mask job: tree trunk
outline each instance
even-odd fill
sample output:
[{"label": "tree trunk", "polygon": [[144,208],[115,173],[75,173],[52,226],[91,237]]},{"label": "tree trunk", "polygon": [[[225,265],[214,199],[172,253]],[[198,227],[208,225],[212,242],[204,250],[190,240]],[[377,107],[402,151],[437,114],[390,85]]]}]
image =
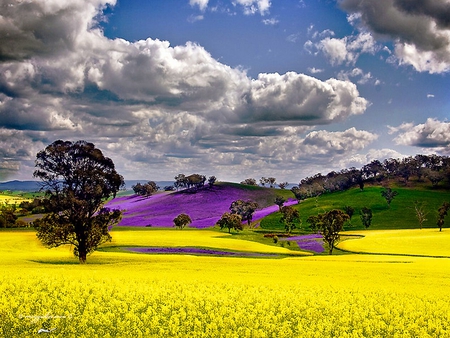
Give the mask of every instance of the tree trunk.
[{"label": "tree trunk", "polygon": [[84,239],[78,239],[78,255],[80,264],[85,264],[86,262],[87,252],[86,243]]},{"label": "tree trunk", "polygon": [[79,256],[79,263],[81,264],[85,264],[86,262],[86,253],[80,253]]}]

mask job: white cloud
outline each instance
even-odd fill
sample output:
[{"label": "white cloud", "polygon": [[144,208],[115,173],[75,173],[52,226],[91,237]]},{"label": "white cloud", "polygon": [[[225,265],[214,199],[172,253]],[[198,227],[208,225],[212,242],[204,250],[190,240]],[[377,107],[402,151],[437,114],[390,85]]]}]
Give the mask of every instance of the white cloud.
[{"label": "white cloud", "polygon": [[[35,153],[56,139],[83,139],[93,142],[117,163],[118,171],[129,178],[151,175],[153,179],[163,179],[187,170],[202,170],[216,165],[217,175],[244,175],[242,165],[246,164],[245,170],[277,168],[274,162],[289,158],[293,153],[298,155],[313,154],[312,134],[304,144],[302,135],[315,126],[334,123],[364,112],[370,103],[360,95],[355,84],[348,80],[331,79],[324,81],[302,74],[291,72],[284,74],[261,74],[253,80],[241,68],[232,68],[214,59],[203,47],[191,42],[181,46],[171,46],[168,41],[149,39],[132,42],[121,39],[109,39],[97,28],[95,19],[105,5],[115,1],[89,0],[51,2],[34,2],[28,6],[20,5],[12,11],[1,14],[3,18],[8,17],[9,26],[0,28],[4,43],[9,32],[18,40],[11,46],[0,44],[0,120],[5,138],[0,156],[1,167],[9,173],[17,169],[27,170],[30,179]],[[337,147],[328,149],[325,153],[342,155],[364,146],[366,141],[358,140],[358,132],[350,130],[339,134],[321,134],[321,140],[327,138]],[[240,1],[243,6],[254,6],[261,14],[269,12],[270,1]],[[264,150],[284,149],[282,156],[270,158]],[[31,33],[35,27],[42,35],[38,42]],[[297,160],[287,172],[296,173]],[[31,18],[27,25],[20,18]],[[207,2],[192,2],[196,7]],[[345,139],[346,145],[338,139]]]},{"label": "white cloud", "polygon": [[316,154],[317,155],[345,154],[361,150],[378,138],[378,135],[365,131],[357,130],[353,127],[342,132],[315,131],[309,133],[303,141],[303,143],[308,154],[312,155]]},{"label": "white cloud", "polygon": [[314,67],[310,68],[308,68],[308,71],[312,74],[322,73],[325,70],[323,69],[318,69]]},{"label": "white cloud", "polygon": [[416,125],[404,124],[397,128],[392,129],[400,134],[393,139],[397,144],[413,146],[427,148],[445,149],[446,151],[450,150],[450,122],[443,122],[433,118],[428,118],[425,123]]},{"label": "white cloud", "polygon": [[363,114],[369,103],[363,98],[359,97],[359,93],[355,85],[348,81],[342,81],[334,79],[330,79],[324,82],[306,75],[289,72],[283,75],[275,74],[259,74],[258,79],[252,81],[251,91],[245,97],[245,102],[241,108],[239,117],[244,121],[265,122],[294,123],[308,125],[329,123],[342,120],[352,115]]},{"label": "white cloud", "polygon": [[362,0],[341,0],[340,5],[351,14],[353,24],[359,23],[378,37],[385,39],[389,37],[395,44],[395,53],[397,60],[400,64],[407,64],[413,66],[418,72],[441,73],[450,71],[450,27],[448,19],[450,15],[450,7],[447,0],[404,1],[394,0],[366,1]]},{"label": "white cloud", "polygon": [[271,19],[265,19],[261,21],[266,25],[274,26],[275,25],[279,23],[279,20],[278,20],[274,18],[269,18]]},{"label": "white cloud", "polygon": [[238,4],[244,7],[244,14],[248,15],[252,15],[258,12],[259,12],[259,14],[263,16],[269,12],[271,5],[271,1],[269,0],[234,0],[232,4]]},{"label": "white cloud", "polygon": [[377,49],[373,38],[370,33],[361,33],[357,35],[345,37],[340,39],[327,37],[323,39],[319,42],[314,44],[315,48],[323,53],[332,65],[340,65],[345,64],[350,65],[354,65],[356,61],[362,53],[369,53],[373,54]]},{"label": "white cloud", "polygon": [[187,21],[191,23],[196,23],[194,22],[200,21],[204,19],[204,16],[202,15],[192,15],[188,17]]},{"label": "white cloud", "polygon": [[290,34],[286,39],[288,42],[295,43],[297,42],[301,35],[300,33],[293,33],[295,34]]},{"label": "white cloud", "polygon": [[370,72],[366,73],[361,69],[359,68],[355,68],[350,71],[345,71],[343,70],[339,72],[337,78],[341,80],[345,80],[349,81],[352,78],[359,78],[357,82],[359,84],[365,84],[369,82],[370,81],[375,84],[379,84],[379,80],[373,80],[373,78]]},{"label": "white cloud", "polygon": [[198,6],[201,11],[205,11],[208,5],[209,0],[189,0],[189,4],[192,6]]}]

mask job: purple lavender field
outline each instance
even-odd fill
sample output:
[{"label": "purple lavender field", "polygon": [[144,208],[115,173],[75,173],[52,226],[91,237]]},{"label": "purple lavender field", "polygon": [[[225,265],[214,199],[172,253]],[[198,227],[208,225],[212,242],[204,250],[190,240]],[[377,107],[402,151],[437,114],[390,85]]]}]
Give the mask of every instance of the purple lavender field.
[{"label": "purple lavender field", "polygon": [[[255,212],[253,220],[255,221],[264,217],[269,214],[278,210],[278,206],[272,204],[275,199],[275,194],[272,190],[266,189],[248,189],[238,186],[225,184],[221,184],[199,190],[196,194],[185,191],[156,194],[147,198],[140,196],[127,196],[115,198],[108,203],[107,207],[114,208],[118,208],[124,211],[122,219],[118,226],[129,226],[144,227],[148,226],[157,227],[173,227],[173,219],[181,213],[187,213],[192,219],[191,227],[200,228],[204,228],[214,226],[224,212],[228,211],[232,202],[239,199],[257,201],[261,208]],[[290,200],[284,205],[295,204],[296,200]]]},{"label": "purple lavender field", "polygon": [[141,253],[154,254],[174,254],[197,255],[210,255],[219,256],[242,257],[275,257],[279,254],[260,253],[246,252],[241,252],[227,251],[212,249],[208,249],[192,247],[140,247],[136,248],[132,247],[133,248],[122,248],[125,250]]},{"label": "purple lavender field", "polygon": [[282,238],[278,239],[281,241],[295,241],[298,245],[300,249],[304,250],[313,251],[317,253],[321,253],[324,251],[323,244],[322,235],[320,234],[310,234],[308,235],[294,236]]}]

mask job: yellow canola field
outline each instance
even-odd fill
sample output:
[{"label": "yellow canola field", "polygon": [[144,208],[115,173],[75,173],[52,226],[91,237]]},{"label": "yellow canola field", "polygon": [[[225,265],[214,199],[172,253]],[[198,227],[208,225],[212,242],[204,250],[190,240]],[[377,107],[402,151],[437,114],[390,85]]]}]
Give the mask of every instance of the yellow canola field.
[{"label": "yellow canola field", "polygon": [[[450,260],[441,258],[365,255],[323,256],[303,256],[280,259],[215,257],[180,255],[148,255],[123,252],[96,252],[88,258],[88,265],[79,265],[68,247],[48,250],[42,247],[32,231],[0,231],[0,337],[41,337],[39,329],[56,329],[49,334],[54,337],[391,337],[450,337]],[[126,232],[113,233],[116,245],[135,244],[154,239],[154,231],[147,231],[134,238]],[[180,236],[174,231],[168,231],[157,240],[163,242],[163,237]],[[190,233],[183,245],[192,247]]]},{"label": "yellow canola field", "polygon": [[6,203],[11,204],[19,204],[25,201],[31,201],[30,199],[24,198],[21,197],[8,195],[0,194],[0,204]]},{"label": "yellow canola field", "polygon": [[338,248],[352,252],[367,253],[390,254],[413,255],[440,257],[446,257],[450,258],[450,230],[444,228],[442,232],[437,229],[390,230],[370,230],[364,231],[346,232],[346,234],[361,235],[365,237],[355,239],[347,240],[338,244]]}]

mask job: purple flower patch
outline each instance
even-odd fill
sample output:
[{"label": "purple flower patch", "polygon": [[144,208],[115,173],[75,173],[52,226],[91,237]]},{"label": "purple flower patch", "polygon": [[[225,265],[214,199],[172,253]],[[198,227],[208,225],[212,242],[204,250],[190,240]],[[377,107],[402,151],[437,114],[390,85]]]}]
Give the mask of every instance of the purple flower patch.
[{"label": "purple flower patch", "polygon": [[[176,216],[182,213],[188,214],[192,221],[189,227],[198,228],[205,228],[214,226],[224,212],[228,211],[232,202],[238,199],[247,199],[245,192],[241,189],[229,186],[215,186],[211,189],[201,190],[196,193],[190,193],[185,191],[165,193],[159,193],[149,197],[135,196],[125,196],[116,198],[108,202],[106,206],[112,209],[118,208],[123,211],[123,216],[119,226],[131,226],[144,227],[148,226],[161,227],[174,227],[173,220]],[[278,205],[275,205],[259,210],[254,213],[253,220],[259,220],[271,213],[278,211]],[[291,205],[298,202],[295,200],[289,200],[284,205]]]},{"label": "purple flower patch", "polygon": [[179,254],[202,255],[229,256],[242,257],[262,257],[279,256],[276,254],[257,253],[249,252],[241,252],[223,251],[212,249],[206,249],[191,247],[132,247],[130,248],[122,248],[125,250],[142,253],[151,254]]},{"label": "purple flower patch", "polygon": [[311,234],[307,235],[295,236],[283,238],[279,238],[279,241],[296,241],[300,249],[304,250],[313,251],[317,253],[321,253],[324,251],[323,244],[322,235],[318,234]]}]

